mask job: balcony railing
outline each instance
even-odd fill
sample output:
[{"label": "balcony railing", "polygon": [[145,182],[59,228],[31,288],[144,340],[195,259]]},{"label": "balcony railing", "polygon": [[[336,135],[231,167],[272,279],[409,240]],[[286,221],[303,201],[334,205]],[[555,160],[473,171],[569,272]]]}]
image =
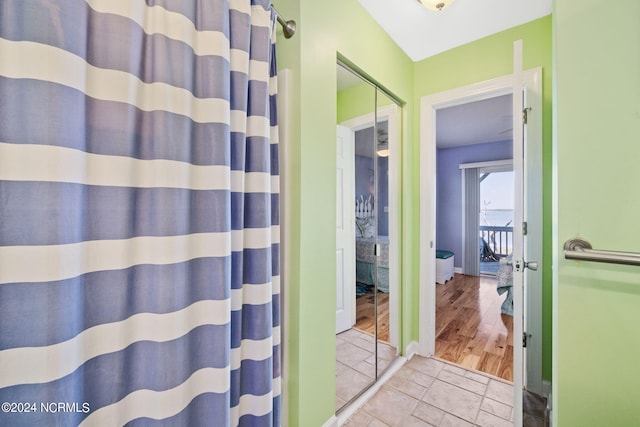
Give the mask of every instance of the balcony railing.
[{"label": "balcony railing", "polygon": [[501,258],[511,254],[513,249],[513,227],[507,226],[488,226],[482,225],[479,227],[480,231],[480,236],[489,246],[494,253]]}]

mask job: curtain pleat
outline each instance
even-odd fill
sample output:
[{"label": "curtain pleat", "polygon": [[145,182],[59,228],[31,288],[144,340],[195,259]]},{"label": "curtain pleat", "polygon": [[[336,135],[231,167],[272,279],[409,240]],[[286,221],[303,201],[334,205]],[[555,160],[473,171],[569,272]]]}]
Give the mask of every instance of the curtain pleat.
[{"label": "curtain pleat", "polygon": [[275,20],[269,0],[144,0],[7,0],[0,9],[0,402],[10,403],[0,411],[0,425],[22,426],[55,425],[278,426],[280,422],[280,319],[278,134],[276,105]]}]

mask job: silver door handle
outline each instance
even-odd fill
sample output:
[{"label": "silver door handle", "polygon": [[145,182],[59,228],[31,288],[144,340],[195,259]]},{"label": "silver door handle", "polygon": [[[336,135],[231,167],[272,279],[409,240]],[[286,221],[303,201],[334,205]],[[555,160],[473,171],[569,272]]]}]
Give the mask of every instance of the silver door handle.
[{"label": "silver door handle", "polygon": [[579,238],[575,238],[566,241],[564,245],[564,253],[566,259],[590,261],[608,263],[640,266],[640,253],[603,250],[594,250],[589,242]]},{"label": "silver door handle", "polygon": [[[526,262],[523,262],[525,268],[527,268],[531,270],[536,271],[538,270],[538,262],[534,261],[528,262],[524,261]],[[500,264],[504,264],[513,267],[514,265],[513,261],[502,258],[500,261]],[[516,271],[518,271],[520,265],[519,261],[516,261]]]}]

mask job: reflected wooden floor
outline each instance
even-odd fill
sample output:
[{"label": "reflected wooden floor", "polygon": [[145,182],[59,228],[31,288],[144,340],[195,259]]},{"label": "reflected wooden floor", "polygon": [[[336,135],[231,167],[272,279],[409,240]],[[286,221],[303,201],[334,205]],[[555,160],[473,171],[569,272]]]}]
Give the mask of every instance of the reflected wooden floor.
[{"label": "reflected wooden floor", "polygon": [[[373,335],[374,331],[375,318],[374,311],[374,292],[369,292],[356,298],[356,321],[355,328],[362,331]],[[385,293],[378,291],[378,340],[389,343],[389,295]]]},{"label": "reflected wooden floor", "polygon": [[492,278],[470,276],[455,274],[454,279],[436,287],[436,351],[434,356],[457,364],[466,368],[483,372],[513,382],[513,317],[501,314],[500,307],[506,295],[498,295],[496,291],[496,280]]}]

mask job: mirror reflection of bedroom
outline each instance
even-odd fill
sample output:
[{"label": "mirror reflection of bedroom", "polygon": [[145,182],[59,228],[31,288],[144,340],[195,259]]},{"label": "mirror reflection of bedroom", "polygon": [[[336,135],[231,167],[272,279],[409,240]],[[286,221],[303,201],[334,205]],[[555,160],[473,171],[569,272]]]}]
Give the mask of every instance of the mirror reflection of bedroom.
[{"label": "mirror reflection of bedroom", "polygon": [[511,266],[507,265],[513,246],[513,234],[512,109],[512,95],[502,96],[438,110],[436,114],[437,177],[436,222],[436,347],[435,356],[467,368],[483,372],[513,382],[513,316]]},{"label": "mirror reflection of bedroom", "polygon": [[389,124],[393,119],[388,111],[395,111],[395,104],[374,86],[356,74],[338,65],[338,116],[337,147],[337,246],[336,377],[336,407],[338,411],[366,391],[396,357],[397,352],[391,325],[390,306],[393,291],[390,256],[390,239],[391,221],[394,217],[390,195],[390,157]]},{"label": "mirror reflection of bedroom", "polygon": [[[355,288],[356,304],[356,322],[353,328],[373,336],[377,333],[378,342],[389,343],[389,242],[388,187],[388,149],[374,149],[374,143],[380,144],[387,139],[387,121],[379,121],[376,129],[369,127],[355,132],[355,206],[356,284]],[[384,369],[387,360],[379,361],[380,368]],[[375,250],[377,241],[379,253],[376,257]]]},{"label": "mirror reflection of bedroom", "polygon": [[[374,147],[374,141],[382,135],[386,135],[387,122],[379,122],[377,129],[370,127],[355,131],[355,232],[353,237],[355,245],[355,322],[351,328],[337,335],[337,373],[339,378],[337,392],[339,397],[348,400],[363,388],[355,384],[365,385],[376,378],[375,372],[381,372],[395,356],[395,349],[391,348],[389,342],[389,265],[388,204],[388,157],[382,157]],[[376,341],[376,335],[378,344],[378,359],[373,345]],[[379,253],[376,257],[376,243]]]}]

